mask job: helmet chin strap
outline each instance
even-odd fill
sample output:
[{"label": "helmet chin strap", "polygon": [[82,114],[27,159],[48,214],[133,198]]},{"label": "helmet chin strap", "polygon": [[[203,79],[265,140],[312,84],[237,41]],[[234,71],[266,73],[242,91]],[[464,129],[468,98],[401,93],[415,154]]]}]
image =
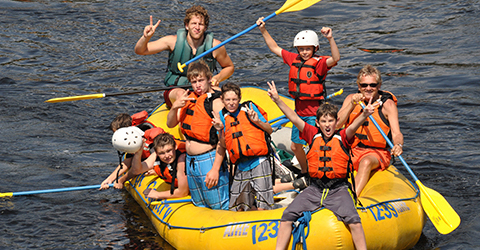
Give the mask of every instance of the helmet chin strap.
[{"label": "helmet chin strap", "polygon": [[123,153],[117,150],[117,151],[119,158],[119,166],[120,166],[117,172],[116,177],[116,183],[118,183],[119,173],[122,168],[123,168],[122,159],[124,157],[125,153]]}]

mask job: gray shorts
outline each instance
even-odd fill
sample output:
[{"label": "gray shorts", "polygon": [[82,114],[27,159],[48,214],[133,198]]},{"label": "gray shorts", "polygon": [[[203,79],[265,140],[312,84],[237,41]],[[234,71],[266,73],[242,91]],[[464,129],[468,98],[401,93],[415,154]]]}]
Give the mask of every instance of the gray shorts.
[{"label": "gray shorts", "polygon": [[253,209],[251,208],[271,209],[274,203],[272,177],[272,171],[269,160],[265,160],[253,169],[246,171],[237,170],[230,190],[230,199],[229,210],[236,211],[242,210],[245,211]]},{"label": "gray shorts", "polygon": [[313,211],[323,206],[324,207],[332,211],[336,216],[339,221],[343,221],[347,224],[360,223],[361,221],[357,211],[352,197],[346,185],[343,185],[337,188],[329,190],[327,195],[322,204],[321,202],[323,190],[314,184],[309,186],[293,200],[291,204],[287,207],[282,216],[282,221],[295,221],[303,215],[303,211]]}]

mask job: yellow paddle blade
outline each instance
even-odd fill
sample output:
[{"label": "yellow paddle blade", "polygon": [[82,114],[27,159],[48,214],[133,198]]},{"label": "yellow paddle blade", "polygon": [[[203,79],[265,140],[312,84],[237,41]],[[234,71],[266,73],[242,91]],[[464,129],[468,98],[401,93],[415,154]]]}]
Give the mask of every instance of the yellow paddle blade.
[{"label": "yellow paddle blade", "polygon": [[13,196],[13,192],[8,192],[10,193],[0,193],[0,198],[7,197],[12,197]]},{"label": "yellow paddle blade", "polygon": [[284,12],[290,12],[302,10],[307,8],[316,3],[322,1],[320,0],[287,0],[281,8],[275,12],[277,15]]},{"label": "yellow paddle blade", "polygon": [[460,217],[441,194],[434,190],[426,187],[417,179],[416,183],[420,190],[420,200],[423,208],[427,215],[430,219],[438,231],[442,234],[447,234],[453,231],[459,226],[460,222]]},{"label": "yellow paddle blade", "polygon": [[103,93],[99,93],[101,94],[94,94],[75,96],[67,97],[53,98],[46,101],[44,102],[53,103],[70,101],[82,100],[91,99],[101,98],[105,97],[105,94]]}]

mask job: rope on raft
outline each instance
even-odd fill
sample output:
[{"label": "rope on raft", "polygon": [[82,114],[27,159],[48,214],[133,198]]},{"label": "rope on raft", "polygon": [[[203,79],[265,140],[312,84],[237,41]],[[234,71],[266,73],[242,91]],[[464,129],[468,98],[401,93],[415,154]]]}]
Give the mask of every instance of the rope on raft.
[{"label": "rope on raft", "polygon": [[[310,211],[304,211],[302,216],[296,221],[293,223],[293,227],[292,234],[293,235],[292,250],[295,250],[296,245],[299,243],[303,244],[302,245],[304,250],[307,250],[306,238],[308,237],[310,229],[309,223],[311,220],[312,212]],[[305,228],[307,228],[307,233],[305,236]]]}]

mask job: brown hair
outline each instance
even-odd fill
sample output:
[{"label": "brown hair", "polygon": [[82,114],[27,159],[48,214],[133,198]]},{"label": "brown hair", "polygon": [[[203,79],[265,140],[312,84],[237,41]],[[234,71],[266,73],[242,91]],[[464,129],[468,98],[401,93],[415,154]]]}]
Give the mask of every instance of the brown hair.
[{"label": "brown hair", "polygon": [[320,106],[317,110],[316,115],[317,122],[318,121],[319,121],[321,117],[326,116],[324,115],[331,116],[336,119],[338,118],[338,107],[332,104],[325,103],[321,105]]},{"label": "brown hair", "polygon": [[379,70],[371,65],[366,65],[360,70],[357,76],[357,84],[360,84],[360,78],[364,76],[371,76],[375,75],[376,77],[376,81],[380,86],[382,83],[381,74]]},{"label": "brown hair", "polygon": [[206,9],[201,6],[193,6],[186,10],[185,15],[184,21],[185,27],[189,23],[193,16],[198,16],[203,17],[206,30],[207,28],[208,30],[209,20],[209,15]]},{"label": "brown hair", "polygon": [[111,123],[109,128],[114,132],[119,129],[119,128],[132,126],[132,119],[130,115],[126,113],[122,113],[118,115],[117,115]]},{"label": "brown hair", "polygon": [[189,81],[193,78],[195,78],[203,74],[207,79],[209,83],[211,78],[212,78],[213,74],[210,70],[208,66],[203,60],[199,60],[199,61],[191,63],[188,67],[187,74],[187,78]]},{"label": "brown hair", "polygon": [[155,137],[153,143],[153,148],[155,149],[169,145],[173,146],[174,149],[176,147],[176,143],[174,139],[173,135],[172,135],[168,133],[162,133],[164,134],[160,134]]},{"label": "brown hair", "polygon": [[233,91],[239,98],[240,100],[241,98],[241,91],[240,87],[236,84],[229,82],[223,85],[221,89],[222,91],[222,98],[223,98],[225,93],[229,91]]}]

